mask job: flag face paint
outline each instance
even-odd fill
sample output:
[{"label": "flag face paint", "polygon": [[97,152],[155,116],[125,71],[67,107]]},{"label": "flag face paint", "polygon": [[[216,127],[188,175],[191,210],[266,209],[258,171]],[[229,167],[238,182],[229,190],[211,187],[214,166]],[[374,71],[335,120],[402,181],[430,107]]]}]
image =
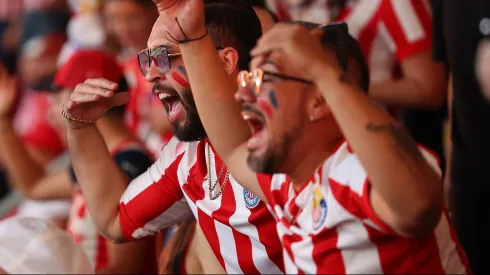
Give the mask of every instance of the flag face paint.
[{"label": "flag face paint", "polygon": [[189,88],[190,86],[190,84],[179,74],[175,72],[174,71],[171,75],[173,79],[174,80],[180,85],[185,88]]},{"label": "flag face paint", "polygon": [[264,101],[259,99],[257,103],[260,109],[262,109],[262,110],[268,118],[272,118],[272,111],[269,105]]},{"label": "flag face paint", "polygon": [[269,99],[271,102],[272,106],[276,109],[278,109],[279,106],[277,100],[274,90],[270,90],[268,95]]},{"label": "flag face paint", "polygon": [[180,65],[179,64],[178,69],[187,79],[188,77],[187,73],[186,71],[184,67],[185,66]]}]

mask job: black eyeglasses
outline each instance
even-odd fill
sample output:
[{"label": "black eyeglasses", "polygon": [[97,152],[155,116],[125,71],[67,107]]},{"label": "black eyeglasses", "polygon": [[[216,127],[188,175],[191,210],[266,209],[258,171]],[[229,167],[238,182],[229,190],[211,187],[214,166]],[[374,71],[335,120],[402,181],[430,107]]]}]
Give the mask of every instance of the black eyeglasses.
[{"label": "black eyeglasses", "polygon": [[[160,46],[150,49],[145,49],[139,52],[137,56],[139,67],[141,72],[145,77],[148,73],[152,63],[154,63],[160,73],[168,73],[171,69],[170,57],[174,57],[181,56],[183,53],[168,53],[168,48],[165,46]],[[222,50],[222,47],[217,47],[216,50]]]},{"label": "black eyeglasses", "polygon": [[255,86],[255,94],[259,94],[261,86],[263,82],[263,76],[268,75],[275,77],[285,80],[298,82],[312,85],[314,82],[304,79],[300,78],[272,72],[262,70],[259,68],[251,72],[244,70],[239,72],[237,80],[239,87],[246,87],[249,85]]}]

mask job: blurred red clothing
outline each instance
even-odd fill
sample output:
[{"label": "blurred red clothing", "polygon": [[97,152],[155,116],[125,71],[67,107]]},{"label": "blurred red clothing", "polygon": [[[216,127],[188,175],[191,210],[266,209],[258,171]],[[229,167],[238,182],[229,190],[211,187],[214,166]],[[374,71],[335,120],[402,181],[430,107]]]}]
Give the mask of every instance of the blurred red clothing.
[{"label": "blurred red clothing", "polygon": [[65,150],[66,146],[60,134],[50,122],[48,118],[48,111],[50,107],[50,104],[48,100],[48,94],[29,91],[25,91],[22,95],[13,121],[15,129],[22,139],[24,145],[46,151],[52,155],[53,157],[58,155]]}]

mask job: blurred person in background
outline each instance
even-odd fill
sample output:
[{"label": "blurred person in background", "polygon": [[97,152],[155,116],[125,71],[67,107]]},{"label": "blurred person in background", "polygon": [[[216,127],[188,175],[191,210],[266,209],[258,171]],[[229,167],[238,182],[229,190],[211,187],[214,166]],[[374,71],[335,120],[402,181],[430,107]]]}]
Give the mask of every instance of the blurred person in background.
[{"label": "blurred person in background", "polygon": [[168,241],[160,256],[160,269],[159,274],[226,274],[213,252],[202,231],[195,219],[192,217],[175,226],[173,235]]},{"label": "blurred person in background", "polygon": [[[2,119],[12,126],[16,134],[20,139],[30,158],[34,161],[35,165],[48,169],[51,164],[61,158],[66,147],[62,132],[49,119],[50,104],[48,95],[44,92],[48,91],[57,69],[57,57],[65,40],[64,34],[54,32],[45,35],[35,36],[25,42],[19,51],[18,70],[16,79],[18,92],[16,96],[15,104],[8,115]],[[63,227],[69,213],[70,205],[70,200],[60,200],[41,202],[27,199],[20,202],[14,213],[10,214],[25,215],[47,218],[52,220]],[[9,177],[15,181],[15,176],[11,172],[7,164],[15,155],[3,154],[0,159],[9,171]],[[65,161],[59,164],[66,167],[69,163]],[[6,139],[6,134],[1,137]]]},{"label": "blurred person in background", "polygon": [[74,242],[73,238],[54,224],[41,219],[29,217],[13,217],[0,222],[0,274],[94,274],[93,267],[87,256],[78,244]]},{"label": "blurred person in background", "polygon": [[490,107],[486,88],[490,74],[485,73],[490,67],[485,52],[486,42],[490,37],[490,1],[486,0],[465,1],[461,0],[433,0],[434,30],[434,59],[445,63],[450,73],[448,106],[451,132],[450,157],[445,183],[448,194],[448,202],[453,224],[475,274],[484,274],[489,273],[488,259],[485,252],[490,245],[490,238],[486,226],[482,226],[482,220],[487,214],[489,209],[488,200],[490,189],[488,174],[488,157],[490,153],[490,130],[488,126],[490,122]]},{"label": "blurred person in background", "polygon": [[[12,177],[14,185],[27,197],[34,200],[40,200],[73,199],[68,224],[68,230],[82,247],[93,264],[97,273],[127,273],[136,274],[156,271],[156,245],[154,237],[130,244],[119,245],[111,243],[98,233],[86,209],[85,199],[78,185],[72,168],[59,169],[51,173],[45,173],[43,167],[37,164],[29,155],[14,131],[8,116],[14,103],[16,92],[14,83],[15,79],[8,76],[5,70],[1,73],[0,118],[3,134],[0,138],[0,156],[4,159],[9,173]],[[121,92],[128,91],[122,71],[116,61],[106,53],[98,51],[77,51],[60,69],[57,73],[54,82],[57,89],[50,95],[53,99],[51,108],[56,110],[59,114],[62,104],[69,96],[75,86],[85,80],[88,76],[109,78],[120,84]],[[147,154],[145,149],[133,136],[125,126],[123,121],[124,105],[110,110],[104,118],[97,122],[97,126],[100,130],[108,148],[119,167],[131,179],[144,172],[152,164],[152,158]]]},{"label": "blurred person in background", "polygon": [[[443,156],[442,137],[443,121],[445,117],[446,82],[446,73],[444,67],[431,59],[432,39],[431,12],[428,0],[275,0],[267,0],[267,4],[277,13],[280,20],[304,20],[320,24],[336,21],[342,21],[348,23],[350,34],[359,41],[369,66],[371,78],[370,97],[378,102],[382,103],[394,116],[403,120],[409,132],[420,143],[435,151],[438,155]],[[415,111],[414,109],[424,109],[424,111]],[[444,169],[443,160],[440,167]]]},{"label": "blurred person in background", "polygon": [[148,148],[156,158],[161,149],[172,136],[172,132],[170,123],[166,116],[164,108],[157,97],[152,94],[152,84],[147,81],[141,73],[136,56],[138,52],[146,48],[147,41],[151,32],[153,26],[158,16],[158,12],[152,0],[106,0],[103,7],[103,11],[107,32],[115,36],[121,47],[118,57],[123,67],[130,86],[130,101],[127,105],[126,118],[126,123],[136,136],[145,143]]}]

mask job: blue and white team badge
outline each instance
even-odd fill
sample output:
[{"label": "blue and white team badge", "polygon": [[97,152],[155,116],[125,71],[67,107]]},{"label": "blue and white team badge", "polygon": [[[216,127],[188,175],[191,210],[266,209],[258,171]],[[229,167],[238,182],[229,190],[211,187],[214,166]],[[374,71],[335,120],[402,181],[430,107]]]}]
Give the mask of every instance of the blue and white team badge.
[{"label": "blue and white team badge", "polygon": [[317,185],[314,189],[313,204],[312,203],[313,215],[313,229],[316,230],[320,228],[324,223],[326,219],[327,209],[327,205],[326,201],[321,192],[318,186]]},{"label": "blue and white team badge", "polygon": [[259,198],[249,191],[244,188],[243,191],[243,195],[245,203],[248,208],[254,208],[259,204],[260,200]]}]

